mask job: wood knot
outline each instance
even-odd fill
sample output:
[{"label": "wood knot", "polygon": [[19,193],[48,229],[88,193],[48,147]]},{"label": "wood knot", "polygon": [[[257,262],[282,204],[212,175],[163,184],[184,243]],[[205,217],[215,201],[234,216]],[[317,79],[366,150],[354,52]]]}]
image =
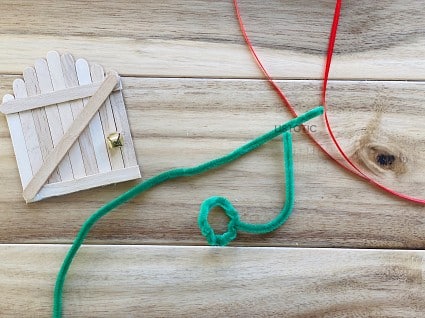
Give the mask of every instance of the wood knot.
[{"label": "wood knot", "polygon": [[392,172],[397,175],[404,174],[407,170],[407,159],[399,149],[393,146],[389,146],[375,143],[368,143],[361,146],[355,153],[355,157],[365,166],[375,174],[382,174],[386,172]]},{"label": "wood knot", "polygon": [[393,164],[395,160],[396,159],[394,155],[390,154],[387,154],[381,153],[376,156],[376,160],[379,165],[385,169],[388,168],[392,167]]}]

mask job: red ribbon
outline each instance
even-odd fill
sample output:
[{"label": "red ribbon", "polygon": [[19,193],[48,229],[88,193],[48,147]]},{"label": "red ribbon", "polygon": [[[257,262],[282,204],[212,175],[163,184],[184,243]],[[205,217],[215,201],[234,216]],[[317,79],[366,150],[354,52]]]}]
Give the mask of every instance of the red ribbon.
[{"label": "red ribbon", "polygon": [[[326,101],[327,86],[336,37],[341,10],[342,0],[336,0],[336,2],[331,30],[330,33],[327,54],[322,87],[322,104],[325,110],[324,114],[325,124],[332,141],[344,159],[344,162],[340,162],[337,158],[332,155],[320,144],[308,130],[303,127],[303,130],[315,145],[321,149],[327,156],[344,169],[367,181],[374,186],[399,198],[418,204],[425,205],[425,200],[404,194],[385,186],[377,181],[371,178],[361,171],[353,162],[344,151],[337,140],[334,134],[327,114],[328,112]],[[237,0],[233,0],[237,19],[244,39],[251,53],[257,64],[269,83],[286,107],[294,117],[298,116],[296,111],[284,94],[272,78],[262,63],[249,38],[243,22]]]}]

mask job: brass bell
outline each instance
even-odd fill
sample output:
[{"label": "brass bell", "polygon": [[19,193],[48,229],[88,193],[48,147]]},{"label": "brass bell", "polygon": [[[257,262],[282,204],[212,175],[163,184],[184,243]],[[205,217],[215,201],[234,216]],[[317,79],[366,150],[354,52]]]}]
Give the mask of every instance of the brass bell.
[{"label": "brass bell", "polygon": [[107,138],[106,139],[108,146],[111,149],[121,147],[124,145],[123,135],[121,133],[115,132],[110,134],[109,134]]}]

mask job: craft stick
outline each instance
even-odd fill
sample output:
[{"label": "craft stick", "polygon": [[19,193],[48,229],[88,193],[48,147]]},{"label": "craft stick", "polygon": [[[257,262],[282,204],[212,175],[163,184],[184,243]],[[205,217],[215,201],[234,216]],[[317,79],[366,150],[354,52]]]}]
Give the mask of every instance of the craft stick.
[{"label": "craft stick", "polygon": [[[51,81],[52,89],[56,91],[66,89],[65,81],[64,79],[61,62],[59,53],[55,51],[52,51],[47,53],[47,63]],[[74,178],[77,179],[86,176],[83,159],[79,143],[77,141],[70,149],[68,155]],[[66,132],[69,128],[74,120],[73,114],[69,103],[62,103],[57,105],[62,125],[63,132]],[[54,145],[57,145],[54,140]]]},{"label": "craft stick", "polygon": [[[25,140],[19,114],[11,114],[6,116],[8,124],[15,155],[20,176],[23,189],[24,189],[32,178],[32,172],[29,158],[25,142]],[[3,98],[3,102],[9,101],[14,99],[14,95],[6,94]]]},{"label": "craft stick", "polygon": [[[48,123],[50,130],[51,140],[55,148],[60,141],[64,133],[60,115],[57,105],[51,105],[44,108],[47,115]],[[38,79],[38,84],[40,88],[40,93],[48,93],[53,91],[53,88],[47,62],[45,59],[38,59],[35,63],[35,68]],[[67,153],[57,167],[62,181],[68,181],[74,179],[71,165],[70,160]],[[48,154],[45,155],[43,154],[44,161]],[[52,151],[50,149],[49,153]]]},{"label": "craft stick", "polygon": [[[81,134],[79,138],[79,142],[83,158],[85,170],[86,175],[93,175],[98,173],[98,169],[96,161],[96,158],[90,134],[89,128],[86,128]],[[68,53],[66,53],[61,56],[61,62],[64,75],[65,84],[67,89],[79,86],[76,70],[75,63],[73,56]],[[74,120],[78,117],[79,113],[83,110],[84,105],[82,99],[78,99],[70,102],[71,108],[73,115]]]},{"label": "craft stick", "polygon": [[[89,124],[89,127],[93,145],[97,164],[99,172],[102,173],[109,171],[111,171],[111,166],[108,155],[107,150],[107,146],[103,131],[99,113],[96,112]],[[92,80],[91,78],[89,66],[87,61],[83,59],[78,59],[76,62],[77,77],[80,85],[84,85],[91,84]],[[86,104],[87,103],[87,99],[83,99],[83,103]],[[117,77],[114,75],[117,84]],[[113,86],[110,91],[111,93]]]},{"label": "craft stick", "polygon": [[[13,100],[5,102],[0,106],[0,110],[3,114],[7,114],[25,111],[48,106],[51,105],[58,104],[84,98],[90,97],[99,89],[100,83],[92,84],[79,86],[68,89],[59,90],[44,94],[33,96],[31,96],[19,101]],[[114,90],[119,90],[122,88],[118,83]]]},{"label": "craft stick", "polygon": [[108,75],[97,92],[92,96],[84,108],[64,135],[62,139],[49,155],[46,161],[39,171],[35,175],[23,192],[24,199],[28,202],[34,198],[56,167],[66,154],[78,138],[80,134],[84,129],[91,122],[93,117],[98,114],[98,110],[112,91],[117,82],[117,77],[114,75]]},{"label": "craft stick", "polygon": [[[51,132],[48,122],[47,113],[45,108],[32,109],[32,113],[41,152],[43,161],[45,160],[49,152],[53,149],[53,145],[52,141]],[[37,76],[35,71],[33,67],[29,67],[23,70],[23,75],[28,96],[35,96],[40,94],[40,90]],[[52,183],[61,181],[60,173],[56,170],[50,177],[49,182]],[[52,114],[52,110],[50,108],[50,113],[56,118],[55,114]]]},{"label": "craft stick", "polygon": [[[33,118],[32,111],[27,111],[19,113],[23,134],[25,139],[25,143],[33,175],[40,169],[43,163],[43,160],[34,122]],[[27,98],[27,93],[25,83],[22,79],[16,79],[13,83],[13,88],[16,99],[23,98]]]},{"label": "craft stick", "polygon": [[[105,139],[109,134],[116,132],[121,133],[121,132],[117,130],[112,110],[111,103],[108,97],[105,102],[99,110],[101,120]],[[120,169],[124,168],[124,164],[120,147],[112,148],[107,147],[109,158],[111,164],[112,170]],[[99,82],[103,81],[105,77],[103,67],[95,63],[91,65],[91,75],[93,83]]]},{"label": "craft stick", "polygon": [[[113,112],[117,129],[117,131],[122,132],[123,136],[124,144],[122,148],[122,153],[124,161],[124,166],[127,167],[138,166],[136,155],[132,138],[131,133],[124,102],[123,96],[121,91],[115,91],[110,96],[111,105]],[[112,72],[110,73],[118,76],[117,72]]]},{"label": "craft stick", "polygon": [[81,178],[81,179],[58,183],[44,185],[34,198],[28,202],[36,202],[48,197],[57,196],[72,193],[90,188],[98,187],[120,182],[132,180],[140,178],[140,171],[138,166],[132,167],[115,170],[105,173],[101,173]]}]

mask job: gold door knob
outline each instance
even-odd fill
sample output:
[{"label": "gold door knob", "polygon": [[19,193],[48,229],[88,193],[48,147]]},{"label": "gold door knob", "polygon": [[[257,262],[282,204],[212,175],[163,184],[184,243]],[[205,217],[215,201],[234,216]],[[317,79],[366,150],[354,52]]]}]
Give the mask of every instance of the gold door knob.
[{"label": "gold door knob", "polygon": [[107,138],[106,139],[108,146],[111,149],[121,147],[124,145],[123,135],[121,133],[115,132],[110,134],[109,134]]}]

